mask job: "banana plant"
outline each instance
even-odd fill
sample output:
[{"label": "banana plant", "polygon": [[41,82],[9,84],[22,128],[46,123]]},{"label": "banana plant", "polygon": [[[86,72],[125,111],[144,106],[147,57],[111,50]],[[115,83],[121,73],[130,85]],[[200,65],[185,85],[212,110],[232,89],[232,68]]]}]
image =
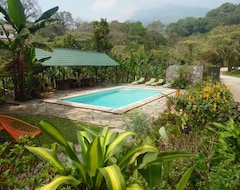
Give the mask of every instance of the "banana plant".
[{"label": "banana plant", "polygon": [[[15,29],[16,35],[14,39],[9,38],[8,33],[4,26],[4,23],[0,21],[0,25],[4,32],[7,37],[7,41],[0,40],[0,48],[8,50],[12,52],[13,59],[14,73],[15,98],[16,99],[22,101],[26,100],[26,94],[25,83],[24,79],[26,71],[25,70],[25,66],[27,63],[29,67],[32,68],[33,64],[37,62],[35,55],[35,47],[48,51],[53,51],[47,45],[40,43],[32,41],[32,38],[35,32],[49,24],[53,23],[57,20],[51,19],[51,16],[57,12],[58,8],[59,7],[55,7],[43,13],[35,22],[31,23],[27,23],[25,12],[24,14],[24,9],[23,5],[20,0],[7,0],[8,13],[4,8],[0,6],[0,12],[3,16],[6,23],[11,25]],[[44,59],[38,61],[44,61]]]}]

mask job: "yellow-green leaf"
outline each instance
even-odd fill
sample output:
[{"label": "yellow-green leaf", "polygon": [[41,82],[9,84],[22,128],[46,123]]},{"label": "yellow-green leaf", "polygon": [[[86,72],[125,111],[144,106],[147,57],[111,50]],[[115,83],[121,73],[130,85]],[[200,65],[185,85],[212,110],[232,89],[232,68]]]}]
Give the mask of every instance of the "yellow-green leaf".
[{"label": "yellow-green leaf", "polygon": [[26,146],[24,147],[26,148],[31,152],[37,156],[41,159],[51,163],[56,168],[61,171],[65,170],[64,169],[64,168],[61,163],[58,159],[56,153],[50,149],[38,147],[34,147]]},{"label": "yellow-green leaf", "polygon": [[99,169],[100,171],[103,175],[105,179],[107,186],[108,190],[125,190],[126,188],[125,180],[121,172],[120,168],[116,165],[112,165],[110,166],[109,166],[102,168]]},{"label": "yellow-green leaf", "polygon": [[41,190],[55,190],[57,189],[59,185],[64,184],[72,184],[73,186],[77,186],[80,182],[80,181],[71,176],[58,176],[56,177],[48,184],[38,189]]}]

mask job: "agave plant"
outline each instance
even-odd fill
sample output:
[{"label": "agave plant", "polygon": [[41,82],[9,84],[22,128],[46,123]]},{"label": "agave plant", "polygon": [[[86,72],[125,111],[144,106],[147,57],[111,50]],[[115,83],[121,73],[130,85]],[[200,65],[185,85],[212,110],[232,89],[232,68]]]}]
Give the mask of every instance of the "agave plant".
[{"label": "agave plant", "polygon": [[[127,131],[121,133],[109,131],[109,127],[105,127],[101,130],[97,131],[86,128],[84,130],[77,132],[78,142],[77,150],[73,143],[67,142],[61,133],[53,125],[46,121],[42,120],[40,123],[41,129],[59,145],[68,161],[69,162],[63,163],[58,157],[56,150],[39,147],[34,147],[26,146],[26,148],[41,159],[50,163],[57,169],[59,174],[48,184],[39,189],[55,189],[62,184],[70,184],[75,187],[88,190],[95,189],[103,190],[106,189],[110,190],[135,189],[143,189],[140,184],[134,183],[127,186],[126,179],[135,172],[140,172],[151,187],[159,183],[160,178],[159,174],[161,170],[156,171],[157,166],[161,166],[161,163],[179,158],[182,158],[192,156],[191,154],[183,153],[171,153],[160,154],[159,150],[155,147],[147,144],[134,147],[129,147],[125,146],[128,140],[135,135],[133,132]],[[181,182],[180,187],[184,187],[185,183]],[[155,176],[154,180],[151,176]]]}]

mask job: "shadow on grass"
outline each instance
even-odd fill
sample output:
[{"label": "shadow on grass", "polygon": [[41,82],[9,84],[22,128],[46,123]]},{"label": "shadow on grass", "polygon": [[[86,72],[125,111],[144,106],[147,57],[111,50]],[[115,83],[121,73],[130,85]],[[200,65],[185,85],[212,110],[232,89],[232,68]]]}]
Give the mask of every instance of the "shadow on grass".
[{"label": "shadow on grass", "polygon": [[[63,135],[67,141],[70,141],[74,143],[77,143],[77,131],[81,130],[81,126],[92,128],[96,128],[100,127],[95,125],[79,122],[66,119],[49,117],[45,116],[25,115],[12,115],[12,116],[27,122],[38,127],[39,127],[39,123],[42,119],[47,121],[49,122],[59,130]],[[47,135],[42,132],[41,134],[36,137],[38,138],[34,138],[34,143],[38,145],[41,144],[47,144],[49,145],[53,143],[53,142]]]}]

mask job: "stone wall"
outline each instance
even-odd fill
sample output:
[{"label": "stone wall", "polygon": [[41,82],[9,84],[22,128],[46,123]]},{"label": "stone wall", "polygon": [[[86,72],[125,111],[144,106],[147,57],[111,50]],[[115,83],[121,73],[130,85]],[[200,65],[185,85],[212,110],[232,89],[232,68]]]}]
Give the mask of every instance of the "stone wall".
[{"label": "stone wall", "polygon": [[[188,69],[189,69],[189,73],[187,77],[191,80],[190,81],[194,83],[199,80],[203,79],[204,71],[204,66],[189,66]],[[166,76],[166,83],[168,83],[175,79],[175,78],[179,78],[179,72],[178,72],[180,67],[184,67],[182,66],[174,65],[167,67]]]}]

